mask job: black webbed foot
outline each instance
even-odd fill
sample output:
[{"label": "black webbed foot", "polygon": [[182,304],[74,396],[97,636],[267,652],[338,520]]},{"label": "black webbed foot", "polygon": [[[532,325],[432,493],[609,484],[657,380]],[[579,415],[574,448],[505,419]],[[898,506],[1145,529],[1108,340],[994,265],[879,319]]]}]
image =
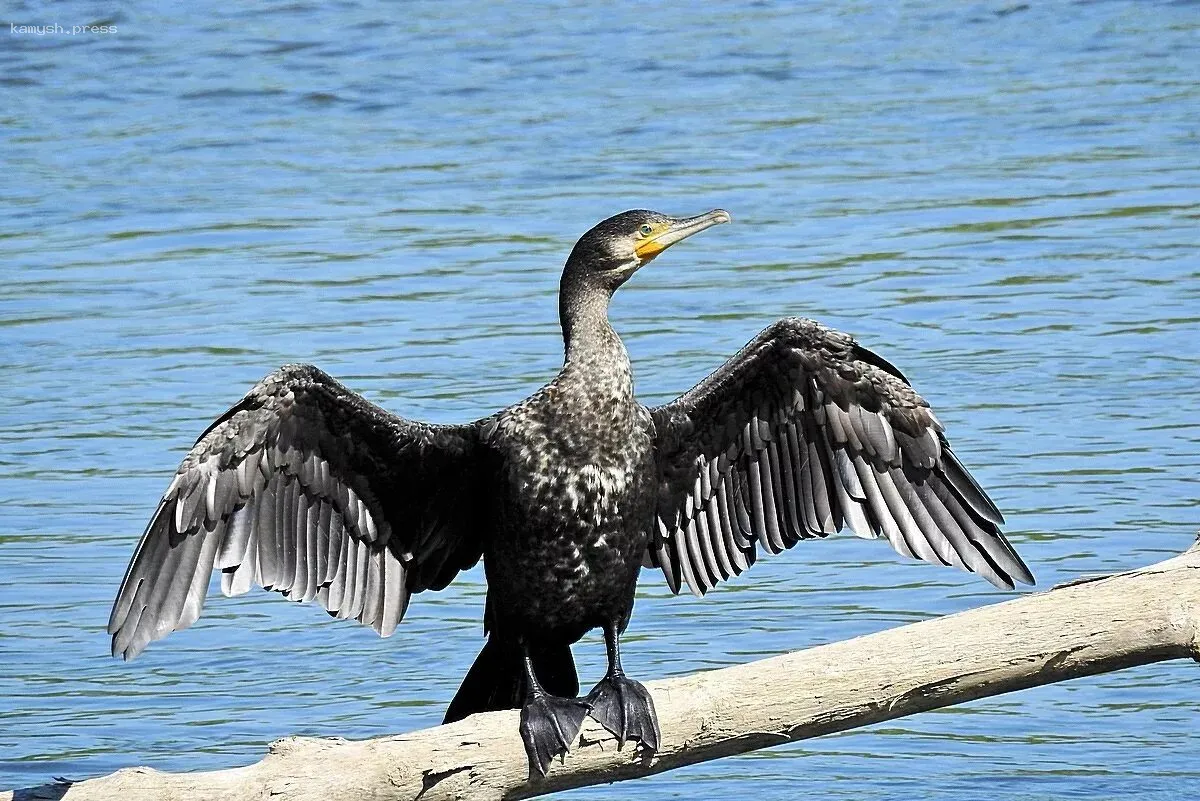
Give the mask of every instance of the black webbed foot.
[{"label": "black webbed foot", "polygon": [[609,675],[600,681],[586,698],[591,707],[590,715],[618,739],[618,748],[622,748],[626,740],[637,740],[653,751],[657,751],[661,737],[656,714],[651,696],[642,684],[621,674]]},{"label": "black webbed foot", "polygon": [[529,696],[521,710],[520,731],[528,757],[531,776],[545,776],[550,763],[555,756],[565,754],[578,735],[584,720],[590,710],[590,704],[583,699],[559,697],[540,692]]}]

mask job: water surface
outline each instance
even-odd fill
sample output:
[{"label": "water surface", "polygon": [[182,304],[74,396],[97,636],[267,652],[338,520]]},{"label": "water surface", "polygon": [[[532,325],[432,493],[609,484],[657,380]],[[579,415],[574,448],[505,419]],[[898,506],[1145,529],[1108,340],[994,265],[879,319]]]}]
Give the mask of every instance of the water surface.
[{"label": "water surface", "polygon": [[[1,35],[0,388],[0,788],[99,774],[137,763],[173,771],[248,764],[281,735],[366,737],[434,725],[481,644],[482,572],[475,568],[442,593],[420,595],[391,640],[258,591],[239,599],[211,598],[201,622],[126,665],[108,658],[107,609],[154,502],[194,437],[263,374],[283,362],[312,361],[388,408],[417,419],[461,422],[521,399],[553,374],[562,358],[555,295],[560,266],[577,236],[602,217],[638,205],[686,215],[721,205],[736,219],[661,257],[620,293],[611,315],[630,348],[643,400],[661,403],[692,385],[776,317],[802,313],[851,332],[904,370],[945,421],[957,451],[1007,514],[1012,539],[1045,587],[1084,574],[1133,568],[1184,550],[1197,530],[1200,158],[1196,3],[733,3],[694,7],[560,3],[522,8],[477,2],[408,3],[385,12],[366,4],[210,5],[119,13],[101,3],[16,4],[15,23],[117,24],[115,35]],[[1046,687],[674,772],[630,785],[577,790],[570,798],[701,798],[752,790],[762,798],[924,799],[1173,796],[1200,780],[1200,685],[1194,664],[1170,663]],[[732,664],[1008,598],[972,576],[903,561],[882,544],[841,537],[804,544],[701,600],[671,596],[658,575],[645,573],[627,650],[629,672],[647,679]],[[575,648],[586,685],[603,671],[603,646],[596,636]]]}]

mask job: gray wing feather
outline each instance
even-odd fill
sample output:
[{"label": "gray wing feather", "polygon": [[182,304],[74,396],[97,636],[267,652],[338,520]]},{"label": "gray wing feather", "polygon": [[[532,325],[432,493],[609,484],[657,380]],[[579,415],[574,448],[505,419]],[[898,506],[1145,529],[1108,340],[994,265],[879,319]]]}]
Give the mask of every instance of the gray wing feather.
[{"label": "gray wing feather", "polygon": [[114,655],[133,659],[148,643],[189,626],[200,616],[212,571],[220,571],[223,595],[242,595],[256,584],[302,603],[316,599],[332,616],[355,619],[388,637],[403,617],[412,593],[444,587],[457,573],[478,561],[482,548],[472,497],[478,487],[477,426],[430,426],[396,417],[354,394],[315,367],[291,364],[268,376],[203,434],[181,464],[137,547],[113,606],[108,626]]},{"label": "gray wing feather", "polygon": [[661,567],[673,592],[685,584],[698,595],[752,565],[759,548],[777,554],[805,538],[824,537],[846,527],[863,538],[885,538],[899,554],[978,573],[997,586],[1012,588],[1014,581],[1033,584],[1033,576],[1001,533],[1002,514],[950,450],[937,417],[893,366],[844,335],[807,320],[789,318],[775,323],[698,386],[670,404],[650,410],[656,427],[660,481],[657,535],[646,552],[644,564]]}]

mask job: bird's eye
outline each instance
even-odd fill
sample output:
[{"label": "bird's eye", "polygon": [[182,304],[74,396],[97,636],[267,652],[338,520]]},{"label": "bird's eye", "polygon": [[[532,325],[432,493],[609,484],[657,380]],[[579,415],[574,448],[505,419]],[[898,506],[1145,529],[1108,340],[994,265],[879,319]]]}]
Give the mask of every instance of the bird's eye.
[{"label": "bird's eye", "polygon": [[653,231],[653,227],[649,224],[643,224],[639,229],[639,233],[643,236],[649,236]]}]

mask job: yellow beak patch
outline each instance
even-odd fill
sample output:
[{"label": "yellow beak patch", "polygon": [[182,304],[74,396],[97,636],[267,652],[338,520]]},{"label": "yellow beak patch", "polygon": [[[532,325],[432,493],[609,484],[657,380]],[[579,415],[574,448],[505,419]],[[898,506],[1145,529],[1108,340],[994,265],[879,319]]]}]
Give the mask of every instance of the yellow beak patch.
[{"label": "yellow beak patch", "polygon": [[666,249],[669,245],[662,242],[655,238],[648,238],[635,246],[635,254],[644,262],[649,261]]}]

